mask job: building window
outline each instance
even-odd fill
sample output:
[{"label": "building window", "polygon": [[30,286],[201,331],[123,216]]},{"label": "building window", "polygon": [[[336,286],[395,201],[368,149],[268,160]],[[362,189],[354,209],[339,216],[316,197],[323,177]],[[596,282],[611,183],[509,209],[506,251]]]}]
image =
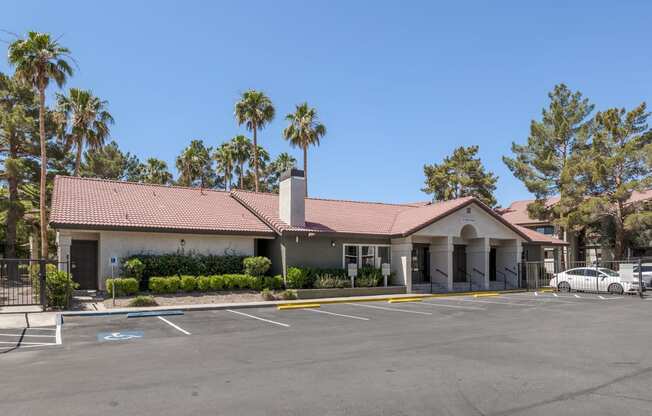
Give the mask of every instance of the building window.
[{"label": "building window", "polygon": [[344,248],[344,268],[347,268],[349,264],[358,264],[358,246],[350,245],[345,245]]},{"label": "building window", "polygon": [[391,249],[389,245],[378,245],[356,244],[343,244],[343,267],[347,269],[349,264],[356,264],[358,268],[365,267],[365,266],[370,267],[380,268],[383,263],[391,263]]},{"label": "building window", "polygon": [[547,235],[552,235],[555,233],[555,229],[554,226],[550,225],[545,225],[547,226],[540,226],[534,229],[538,232]]}]

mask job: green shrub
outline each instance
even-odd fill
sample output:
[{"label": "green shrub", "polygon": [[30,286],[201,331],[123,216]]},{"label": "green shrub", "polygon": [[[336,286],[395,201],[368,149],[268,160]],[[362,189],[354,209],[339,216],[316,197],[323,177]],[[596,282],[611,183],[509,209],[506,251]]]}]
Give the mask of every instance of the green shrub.
[{"label": "green shrub", "polygon": [[149,280],[149,288],[153,293],[158,294],[172,294],[178,292],[180,287],[181,281],[179,277],[175,276],[168,277],[151,277]]},{"label": "green shrub", "polygon": [[195,290],[197,286],[197,278],[193,276],[181,276],[180,279],[180,287],[181,291],[186,292],[191,292]]},{"label": "green shrub", "polygon": [[296,289],[300,289],[309,287],[309,283],[307,275],[305,271],[297,267],[290,267],[287,271],[287,284],[288,288]]},{"label": "green shrub", "polygon": [[380,286],[384,281],[381,270],[373,267],[363,267],[359,269],[357,277],[355,279],[355,287],[373,287]]},{"label": "green shrub", "polygon": [[148,286],[150,291],[156,294],[161,294],[166,293],[166,284],[165,279],[167,278],[161,277],[150,277],[149,279]]},{"label": "green shrub", "polygon": [[328,274],[320,275],[314,282],[313,285],[314,288],[343,288],[350,287],[351,283],[350,279],[341,278],[337,276],[333,276]]},{"label": "green shrub", "polygon": [[124,259],[123,266],[129,261],[133,259],[138,259],[143,265],[142,275],[144,279],[156,276],[192,275],[190,276],[233,274],[243,273],[243,256],[235,255],[211,255],[174,253],[158,255],[152,254],[137,254]]},{"label": "green shrub", "polygon": [[46,277],[45,288],[47,305],[50,307],[60,309],[65,309],[69,307],[72,297],[73,291],[80,286],[72,280],[72,276],[66,272],[57,270],[56,267],[46,268]]},{"label": "green shrub", "polygon": [[263,278],[262,283],[262,287],[268,289],[275,290],[279,290],[283,288],[284,281],[281,275],[277,275],[277,276],[270,277],[268,276]]},{"label": "green shrub", "polygon": [[243,268],[244,274],[258,277],[262,276],[270,269],[271,265],[271,261],[266,257],[258,256],[256,257],[248,257],[243,260]]},{"label": "green shrub", "polygon": [[134,307],[138,307],[157,306],[158,304],[152,296],[140,295],[131,300],[129,303],[129,306]]},{"label": "green shrub", "polygon": [[122,268],[126,276],[135,278],[139,283],[144,275],[143,274],[145,270],[145,266],[141,260],[137,258],[131,258],[123,262]]},{"label": "green shrub", "polygon": [[109,296],[113,296],[113,290],[115,286],[115,296],[127,296],[132,295],[138,292],[139,287],[139,283],[137,279],[132,277],[133,278],[117,278],[113,279],[109,278],[106,279],[106,290]]},{"label": "green shrub", "polygon": [[271,301],[275,300],[275,298],[274,293],[270,290],[266,288],[265,288],[261,291],[261,295],[263,299],[267,301]]},{"label": "green shrub", "polygon": [[281,298],[285,300],[292,300],[297,299],[297,294],[295,290],[286,290],[281,293]]},{"label": "green shrub", "polygon": [[225,281],[223,277],[224,276],[217,275],[213,276],[210,276],[210,289],[213,291],[219,291],[224,289],[225,287]]},{"label": "green shrub", "polygon": [[211,277],[207,276],[199,276],[197,279],[197,289],[202,292],[206,292],[211,290]]},{"label": "green shrub", "polygon": [[180,288],[181,282],[180,278],[176,276],[166,277],[166,293],[173,294],[178,292]]}]

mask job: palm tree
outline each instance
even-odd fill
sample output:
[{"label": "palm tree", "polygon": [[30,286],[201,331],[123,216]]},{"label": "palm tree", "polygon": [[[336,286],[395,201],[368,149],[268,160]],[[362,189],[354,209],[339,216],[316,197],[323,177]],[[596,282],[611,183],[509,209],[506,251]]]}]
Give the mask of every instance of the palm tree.
[{"label": "palm tree", "polygon": [[283,152],[278,155],[276,159],[272,163],[276,172],[280,174],[288,170],[293,168],[296,164],[296,159],[287,152]]},{"label": "palm tree", "polygon": [[251,151],[252,145],[249,139],[242,135],[239,135],[234,137],[231,141],[231,146],[233,154],[233,160],[236,165],[236,169],[235,170],[238,175],[239,179],[239,188],[244,190],[244,164],[248,162],[250,158]]},{"label": "palm tree", "polygon": [[66,123],[70,124],[70,133],[64,135],[67,145],[76,147],[76,155],[74,175],[80,177],[80,169],[83,149],[85,144],[92,149],[96,149],[103,146],[105,140],[109,135],[110,130],[109,125],[113,124],[114,120],[112,116],[106,109],[108,102],[100,99],[92,94],[91,90],[82,90],[75,88],[70,88],[68,97],[62,94],[57,94],[57,103],[58,111],[65,116]]},{"label": "palm tree", "polygon": [[310,145],[314,145],[318,146],[322,137],[326,134],[326,127],[319,122],[316,109],[309,107],[306,101],[304,103],[296,106],[295,112],[287,115],[286,120],[290,123],[288,127],[284,129],[283,134],[286,140],[289,140],[292,146],[301,148],[303,151],[304,176],[306,185],[306,197],[308,194],[308,190],[307,150]]},{"label": "palm tree", "polygon": [[234,154],[231,143],[223,143],[218,147],[214,153],[213,157],[217,164],[217,168],[218,172],[222,172],[224,175],[225,189],[230,191],[230,187],[232,180],[233,175],[234,159]]},{"label": "palm tree", "polygon": [[244,92],[240,100],[235,106],[235,116],[239,125],[245,124],[246,128],[253,132],[253,142],[252,147],[253,151],[255,192],[259,192],[259,181],[258,174],[259,170],[258,161],[258,156],[257,131],[272,121],[275,115],[275,110],[270,99],[262,92],[254,90],[249,90]]},{"label": "palm tree", "polygon": [[62,46],[47,33],[29,32],[26,39],[18,39],[9,46],[8,57],[10,64],[15,67],[15,74],[20,80],[37,89],[39,96],[39,123],[41,164],[40,169],[40,191],[39,195],[41,231],[41,258],[48,258],[47,218],[46,213],[46,174],[47,164],[45,126],[45,90],[53,79],[59,88],[63,86],[68,76],[73,74],[72,68],[66,60],[69,56],[69,50]]},{"label": "palm tree", "polygon": [[165,161],[160,160],[155,158],[149,158],[144,166],[144,179],[143,179],[145,183],[167,185],[172,181],[172,174],[168,171],[168,167]]},{"label": "palm tree", "polygon": [[179,184],[186,186],[192,186],[196,179],[200,179],[200,187],[206,187],[207,171],[211,164],[210,152],[211,148],[206,148],[202,140],[192,140],[189,146],[185,148],[181,154],[176,158],[176,166],[179,170],[181,174],[179,180]]}]

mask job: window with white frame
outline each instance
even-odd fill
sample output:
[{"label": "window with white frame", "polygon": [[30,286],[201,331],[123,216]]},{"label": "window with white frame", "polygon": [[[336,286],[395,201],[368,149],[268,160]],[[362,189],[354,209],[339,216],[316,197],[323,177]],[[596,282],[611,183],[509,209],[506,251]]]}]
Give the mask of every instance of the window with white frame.
[{"label": "window with white frame", "polygon": [[383,263],[391,263],[391,247],[388,245],[351,244],[343,244],[343,267],[347,269],[349,264],[356,264],[358,268],[364,267],[366,266],[380,268]]}]

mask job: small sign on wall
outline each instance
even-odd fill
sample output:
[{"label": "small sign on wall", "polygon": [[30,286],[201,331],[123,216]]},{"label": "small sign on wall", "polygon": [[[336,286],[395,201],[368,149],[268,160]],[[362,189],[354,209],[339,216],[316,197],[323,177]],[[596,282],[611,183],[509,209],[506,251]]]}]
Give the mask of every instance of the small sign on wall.
[{"label": "small sign on wall", "polygon": [[115,257],[111,257],[110,260],[110,264],[113,265],[117,264],[117,258]]},{"label": "small sign on wall", "polygon": [[391,273],[390,264],[388,263],[382,263],[381,270],[381,272],[384,278],[384,286],[387,287],[388,285],[388,277]]}]

